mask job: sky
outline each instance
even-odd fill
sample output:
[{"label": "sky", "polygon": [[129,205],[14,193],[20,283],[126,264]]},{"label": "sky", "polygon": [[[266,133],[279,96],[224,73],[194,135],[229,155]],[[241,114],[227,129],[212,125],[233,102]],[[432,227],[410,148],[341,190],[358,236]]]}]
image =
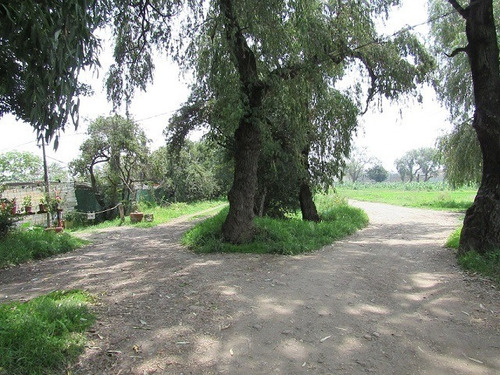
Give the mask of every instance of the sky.
[{"label": "sky", "polygon": [[[449,131],[452,127],[447,120],[448,112],[438,102],[432,89],[427,87],[422,90],[423,102],[418,104],[415,99],[400,103],[383,102],[381,107],[374,103],[364,116],[360,118],[360,125],[354,141],[355,146],[366,149],[367,155],[379,159],[387,170],[394,171],[394,160],[409,150],[422,147],[433,147],[437,137]],[[172,113],[187,99],[189,92],[188,86],[177,67],[165,57],[160,57],[156,62],[155,79],[154,84],[149,86],[146,92],[137,92],[130,109],[133,119],[139,123],[151,140],[150,148],[153,150],[165,144],[165,138],[162,133]],[[91,84],[95,92],[94,96],[81,98],[80,113],[80,125],[76,131],[70,123],[61,135],[58,151],[54,151],[50,145],[47,149],[48,161],[61,163],[65,165],[78,156],[80,144],[85,140],[85,132],[90,121],[101,115],[106,116],[111,114],[112,107],[106,100],[104,85],[105,70],[111,60],[109,52],[101,58],[102,69],[97,75],[85,72],[85,81]],[[35,134],[29,124],[16,121],[12,115],[6,115],[0,119],[0,153],[11,151],[28,151],[41,156],[41,149],[37,146]],[[427,19],[426,1],[405,0],[401,8],[393,12],[390,19],[384,26],[384,33],[388,35],[406,26],[424,23]],[[416,33],[426,34],[426,25],[414,29]]]}]

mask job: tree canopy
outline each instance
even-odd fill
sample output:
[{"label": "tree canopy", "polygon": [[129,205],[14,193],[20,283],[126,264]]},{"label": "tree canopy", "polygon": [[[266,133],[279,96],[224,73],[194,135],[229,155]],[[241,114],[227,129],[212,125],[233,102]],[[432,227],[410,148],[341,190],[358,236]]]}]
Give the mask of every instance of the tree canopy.
[{"label": "tree canopy", "polygon": [[148,140],[143,130],[132,120],[115,115],[111,117],[100,117],[91,122],[88,128],[87,139],[80,147],[80,156],[69,164],[74,175],[78,175],[90,179],[94,191],[99,204],[103,207],[112,207],[122,200],[129,201],[134,191],[134,180],[144,180],[145,172],[145,165],[149,151],[147,147]]},{"label": "tree canopy", "polygon": [[[450,3],[445,0],[429,0],[429,17],[434,20],[431,24],[431,33],[432,49],[437,58],[437,67],[434,82],[434,86],[441,102],[445,104],[449,111],[451,120],[454,126],[451,132],[439,139],[439,146],[442,156],[447,180],[454,186],[480,182],[482,169],[482,156],[477,136],[471,125],[474,114],[474,101],[472,77],[468,56],[464,53],[457,53],[451,56],[453,51],[468,44],[465,25],[466,21],[458,12],[454,11]],[[494,17],[498,20],[500,16],[500,2],[493,2]],[[500,26],[497,22],[497,36]]]},{"label": "tree canopy", "polygon": [[[47,140],[66,126],[70,117],[76,125],[78,119],[79,95],[85,94],[86,88],[78,82],[80,70],[98,65],[97,57],[99,42],[94,33],[102,21],[103,2],[86,0],[49,1],[27,0],[25,1],[3,1],[0,5],[0,117],[7,113],[13,114],[16,118],[29,123],[36,131],[39,139],[43,137]],[[58,141],[56,135],[55,148]]]},{"label": "tree canopy", "polygon": [[[0,154],[0,182],[19,182],[44,181],[43,162],[41,158],[33,153],[27,152],[12,151]],[[66,181],[68,176],[67,170],[56,163],[51,163],[48,165],[49,171],[48,170],[49,176],[52,181],[59,180]]]}]

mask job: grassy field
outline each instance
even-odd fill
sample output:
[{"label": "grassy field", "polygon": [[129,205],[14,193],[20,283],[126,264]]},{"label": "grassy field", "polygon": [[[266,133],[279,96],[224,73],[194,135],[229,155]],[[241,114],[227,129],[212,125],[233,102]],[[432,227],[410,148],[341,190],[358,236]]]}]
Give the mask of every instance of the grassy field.
[{"label": "grassy field", "polygon": [[85,333],[95,320],[95,316],[90,310],[88,306],[94,302],[94,298],[87,293],[76,290],[64,292],[54,292],[23,303],[15,302],[0,304],[0,374],[19,375],[63,374],[68,366],[82,353],[87,340]]},{"label": "grassy field", "polygon": [[340,184],[336,186],[336,192],[342,197],[356,200],[385,203],[402,206],[424,208],[440,210],[465,211],[472,203],[476,194],[477,189],[472,188],[453,190],[440,183],[380,183],[378,184]]}]

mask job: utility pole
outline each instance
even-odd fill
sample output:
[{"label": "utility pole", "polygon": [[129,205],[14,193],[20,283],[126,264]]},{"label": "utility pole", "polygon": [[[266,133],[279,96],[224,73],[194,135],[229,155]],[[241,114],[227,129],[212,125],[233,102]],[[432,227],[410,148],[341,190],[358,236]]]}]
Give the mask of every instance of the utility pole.
[{"label": "utility pole", "polygon": [[[44,175],[45,193],[47,204],[49,208],[50,208],[49,202],[50,198],[50,184],[48,170],[46,155],[45,146],[45,139],[42,138],[42,145],[43,161]],[[51,216],[50,209],[46,213],[47,217],[47,227],[51,227]]]}]

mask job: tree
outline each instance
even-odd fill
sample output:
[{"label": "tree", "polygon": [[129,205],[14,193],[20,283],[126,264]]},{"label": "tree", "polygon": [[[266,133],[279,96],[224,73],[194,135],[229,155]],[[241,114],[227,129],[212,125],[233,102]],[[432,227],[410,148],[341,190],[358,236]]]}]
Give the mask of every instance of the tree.
[{"label": "tree", "polygon": [[[467,44],[467,38],[465,30],[465,21],[458,12],[454,12],[448,1],[440,0],[429,0],[429,6],[430,17],[434,20],[431,24],[431,33],[434,53],[437,57],[437,67],[434,85],[439,98],[450,111],[450,119],[454,125],[453,129],[450,133],[438,139],[438,143],[442,161],[445,167],[445,177],[455,187],[467,184],[480,184],[482,169],[482,158],[480,146],[475,132],[471,125],[474,114],[474,100],[472,76],[468,59],[466,54],[457,54],[451,58],[448,54],[458,46],[463,46]],[[494,15],[497,20],[500,15],[500,2],[493,2]]]},{"label": "tree", "polygon": [[[24,152],[12,151],[0,155],[0,170],[2,170],[2,174],[0,176],[0,182],[24,182],[44,180],[43,171],[43,163],[40,157],[30,152]],[[49,175],[51,180],[57,180],[66,181],[68,175],[66,169],[55,163],[51,163],[49,166]]]},{"label": "tree", "polygon": [[417,177],[417,181],[420,181],[420,176],[422,176],[425,183],[430,179],[437,176],[440,166],[439,155],[437,150],[433,148],[420,148],[416,151],[417,153],[417,157],[416,161],[418,166],[419,174]]},{"label": "tree", "polygon": [[57,131],[64,129],[69,117],[77,124],[79,100],[78,96],[86,92],[86,88],[80,84],[78,79],[81,69],[98,65],[97,58],[99,42],[93,33],[103,20],[102,13],[106,5],[99,1],[80,0],[50,1],[27,0],[25,1],[3,1],[0,7],[0,117],[7,113],[11,113],[19,119],[29,123],[37,132],[38,140],[43,137],[47,140],[56,134],[55,147],[57,147]]},{"label": "tree", "polygon": [[[258,184],[258,166],[262,150],[271,128],[284,124],[295,139],[291,160],[304,169],[309,165],[310,171],[300,173],[295,179],[297,184],[312,183],[315,178],[314,171],[324,172],[326,166],[343,165],[342,158],[328,158],[326,151],[335,145],[344,144],[333,154],[348,155],[352,127],[344,126],[331,133],[331,126],[322,127],[318,119],[331,112],[325,111],[326,98],[345,98],[356,104],[362,98],[335,89],[334,84],[344,75],[346,66],[362,66],[371,84],[364,94],[367,103],[379,94],[394,99],[401,95],[415,90],[433,64],[418,41],[406,31],[379,43],[374,21],[376,17],[387,13],[388,9],[399,1],[381,0],[370,2],[304,1],[292,2],[281,0],[271,2],[253,1],[217,0],[205,6],[196,1],[190,2],[191,14],[184,15],[183,42],[175,54],[184,67],[195,71],[196,83],[193,96],[209,102],[206,107],[210,109],[209,126],[227,140],[234,159],[234,180],[229,195],[230,209],[223,227],[223,237],[230,242],[244,242],[252,237],[255,195]],[[139,86],[147,81],[152,65],[147,60],[150,56],[148,49],[153,40],[165,47],[163,40],[155,35],[156,24],[138,22],[146,12],[138,13],[131,12],[121,16],[126,22],[118,22],[124,32],[116,34],[120,37],[124,36],[120,51],[135,58],[116,62],[119,69],[122,64],[130,72],[139,71]],[[286,109],[295,108],[300,117],[293,119],[289,114],[284,121],[273,123],[269,110],[277,103],[281,103],[283,110],[279,113],[287,115]],[[130,29],[139,38],[139,44],[127,35]],[[124,91],[119,79],[110,79],[111,83]],[[331,124],[341,124],[345,119],[341,117]],[[322,108],[321,112],[316,117],[315,108]],[[145,49],[146,60],[140,52]],[[164,13],[167,19],[171,13]],[[350,93],[360,92],[354,89]]]},{"label": "tree", "polygon": [[385,181],[388,177],[388,173],[386,169],[381,165],[376,165],[368,169],[366,173],[368,178],[378,183]]},{"label": "tree", "polygon": [[227,193],[228,180],[224,172],[231,168],[221,160],[221,151],[212,144],[206,141],[197,142],[185,141],[179,150],[172,150],[172,146],[163,146],[151,153],[148,163],[149,171],[147,179],[158,185],[157,189],[161,195],[161,201],[191,201],[211,199]]},{"label": "tree", "polygon": [[407,176],[409,182],[413,182],[417,175],[420,169],[418,165],[418,154],[417,150],[411,150],[406,152],[403,156],[395,161],[395,165],[398,172],[403,182]]},{"label": "tree", "polygon": [[368,156],[366,152],[366,148],[361,149],[356,147],[351,153],[350,157],[347,159],[345,173],[353,183],[357,182],[365,173],[367,166],[374,163],[374,158]]},{"label": "tree", "polygon": [[148,140],[143,130],[134,121],[115,115],[111,117],[99,117],[90,124],[87,133],[88,137],[80,147],[80,156],[69,164],[74,174],[85,178],[89,178],[98,203],[103,207],[113,207],[120,201],[129,201],[133,197],[135,180],[144,180],[145,166],[149,152],[147,146]]},{"label": "tree", "polygon": [[470,1],[465,7],[455,0],[449,0],[450,4],[465,22],[466,44],[456,48],[450,53],[450,57],[454,57],[462,53],[466,54],[470,67],[474,105],[474,116],[472,125],[477,135],[482,155],[482,174],[481,183],[473,205],[467,210],[460,240],[459,255],[471,250],[484,254],[500,248],[500,78],[498,36],[496,31],[492,0]]}]

